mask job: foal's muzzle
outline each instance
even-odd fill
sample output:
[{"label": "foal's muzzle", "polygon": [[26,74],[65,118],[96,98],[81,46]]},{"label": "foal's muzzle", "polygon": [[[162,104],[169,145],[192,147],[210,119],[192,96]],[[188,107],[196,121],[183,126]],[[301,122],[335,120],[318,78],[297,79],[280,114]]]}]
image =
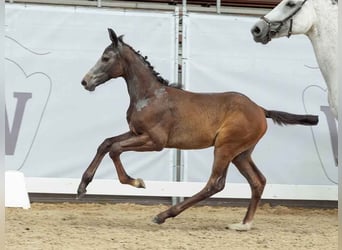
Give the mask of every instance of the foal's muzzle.
[{"label": "foal's muzzle", "polygon": [[84,80],[83,79],[81,83],[85,88],[87,86],[87,82]]},{"label": "foal's muzzle", "polygon": [[84,87],[86,90],[90,91],[94,91],[96,86],[94,85],[89,85],[87,81],[84,79],[83,79],[81,83]]}]

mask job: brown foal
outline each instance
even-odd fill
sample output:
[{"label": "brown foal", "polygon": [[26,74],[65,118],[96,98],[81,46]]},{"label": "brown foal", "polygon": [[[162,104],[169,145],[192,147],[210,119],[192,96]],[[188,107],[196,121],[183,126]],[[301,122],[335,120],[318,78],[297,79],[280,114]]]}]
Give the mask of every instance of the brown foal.
[{"label": "brown foal", "polygon": [[241,223],[232,225],[231,228],[239,230],[246,230],[250,229],[253,218],[266,183],[266,179],[258,169],[251,158],[251,154],[256,144],[264,134],[267,128],[266,118],[271,118],[280,125],[289,124],[314,125],[318,123],[318,117],[310,115],[298,115],[277,111],[269,111],[257,105],[243,94],[234,92],[216,93],[194,93],[168,86],[168,82],[155,72],[149,62],[131,47],[122,41],[122,37],[118,38],[112,29],[108,29],[110,38],[112,42],[105,50],[96,64],[86,75],[82,81],[82,85],[89,91],[94,91],[96,87],[112,78],[123,77],[126,81],[131,103],[127,111],[128,132],[120,135],[105,139],[99,147],[93,160],[82,176],[82,180],[78,188],[78,197],[85,195],[87,185],[91,182],[98,167],[105,154],[109,153],[116,169],[120,182],[144,189],[145,185],[142,179],[134,179],[127,174],[120,160],[121,153],[128,151],[159,151],[164,148],[195,149],[214,147],[214,160],[210,177],[206,185],[200,192],[178,204],[155,216],[154,221],[159,224],[163,223],[167,218],[176,216],[184,210],[222,190],[225,185],[228,166],[231,161],[250,184],[252,196],[246,215]]}]

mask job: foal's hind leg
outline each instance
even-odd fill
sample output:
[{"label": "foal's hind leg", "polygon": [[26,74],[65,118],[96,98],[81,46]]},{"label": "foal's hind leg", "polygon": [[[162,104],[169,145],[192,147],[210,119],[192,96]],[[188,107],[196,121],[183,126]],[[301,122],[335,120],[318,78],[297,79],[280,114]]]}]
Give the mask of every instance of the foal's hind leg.
[{"label": "foal's hind leg", "polygon": [[174,217],[176,216],[186,209],[190,207],[196,203],[209,197],[220,191],[224,189],[228,166],[231,159],[231,157],[225,153],[230,152],[225,148],[219,149],[215,148],[214,157],[214,162],[212,172],[210,177],[205,187],[199,192],[193,196],[187,199],[182,202],[175,205],[163,212],[154,217],[153,222],[160,224],[164,223],[167,218]]},{"label": "foal's hind leg", "polygon": [[129,132],[124,134],[117,136],[105,139],[100,145],[97,150],[97,152],[94,158],[84,173],[82,177],[81,183],[79,184],[77,198],[81,198],[85,195],[86,191],[86,188],[88,185],[92,180],[98,167],[102,160],[105,155],[110,151],[111,147],[114,143],[125,139],[131,137],[132,134]]},{"label": "foal's hind leg", "polygon": [[254,163],[251,158],[252,149],[242,153],[233,159],[233,162],[236,166],[240,172],[248,181],[251,188],[252,195],[248,209],[246,214],[242,222],[242,223],[228,225],[230,229],[238,230],[242,231],[249,230],[251,227],[254,216],[255,213],[266,183],[266,179],[258,169]]}]

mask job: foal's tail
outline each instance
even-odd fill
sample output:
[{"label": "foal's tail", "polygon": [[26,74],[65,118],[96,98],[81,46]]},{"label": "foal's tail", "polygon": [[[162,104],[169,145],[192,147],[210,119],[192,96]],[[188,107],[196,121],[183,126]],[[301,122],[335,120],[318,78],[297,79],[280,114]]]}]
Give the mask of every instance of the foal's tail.
[{"label": "foal's tail", "polygon": [[274,121],[273,122],[279,125],[295,124],[311,126],[312,125],[317,125],[319,120],[317,115],[303,115],[293,114],[281,111],[267,110],[264,109],[265,114],[266,118],[270,118]]}]

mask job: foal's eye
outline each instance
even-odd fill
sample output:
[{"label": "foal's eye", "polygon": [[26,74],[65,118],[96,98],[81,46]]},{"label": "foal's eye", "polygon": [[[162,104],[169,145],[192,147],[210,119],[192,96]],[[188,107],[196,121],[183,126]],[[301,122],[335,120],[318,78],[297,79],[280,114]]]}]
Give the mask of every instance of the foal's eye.
[{"label": "foal's eye", "polygon": [[108,57],[110,56],[102,56],[102,61],[104,62],[108,62],[110,58]]},{"label": "foal's eye", "polygon": [[297,5],[296,4],[294,1],[288,1],[286,4],[286,6],[291,8]]}]

